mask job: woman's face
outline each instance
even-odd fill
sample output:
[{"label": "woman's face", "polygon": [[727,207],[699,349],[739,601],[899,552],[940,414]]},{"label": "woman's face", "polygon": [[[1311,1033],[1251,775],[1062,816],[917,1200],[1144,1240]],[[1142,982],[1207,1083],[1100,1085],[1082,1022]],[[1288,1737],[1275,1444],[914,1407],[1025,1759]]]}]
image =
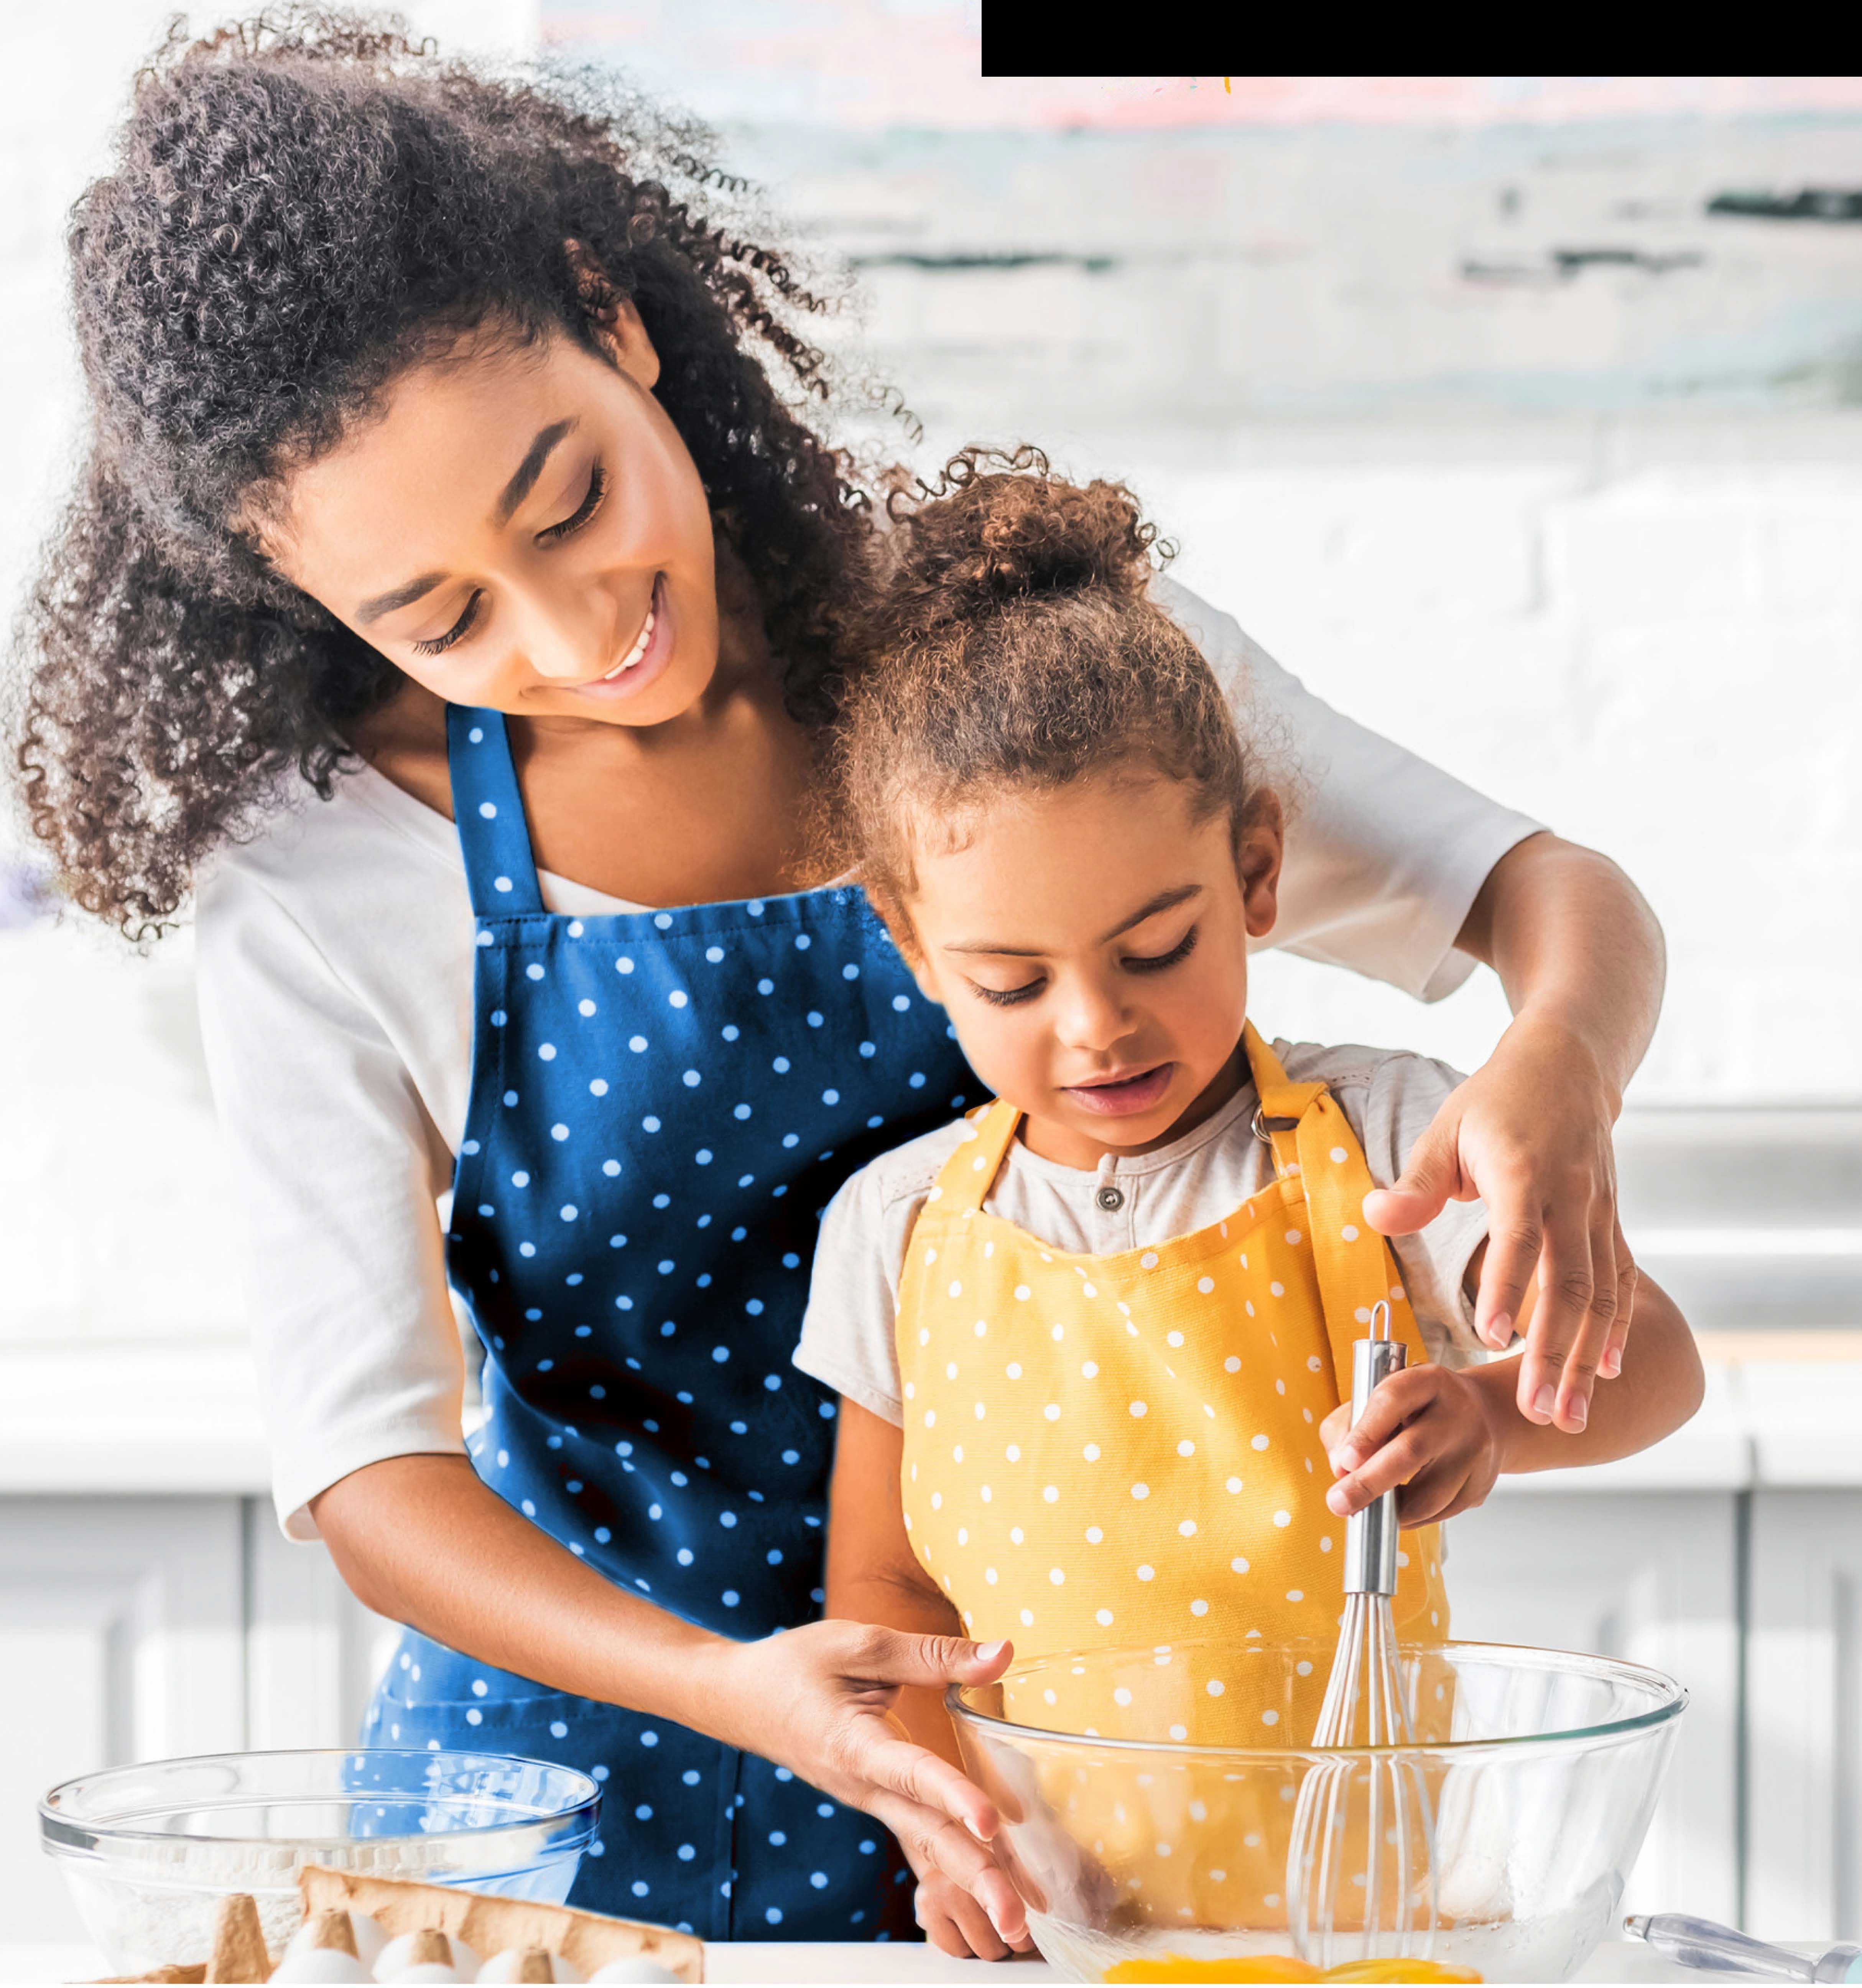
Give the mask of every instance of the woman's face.
[{"label": "woman's face", "polygon": [[654,394],[658,359],[632,306],[624,306],[604,334],[612,363],[561,333],[529,347],[482,337],[403,376],[374,417],[288,482],[282,516],[265,540],[279,570],[407,674],[444,700],[525,716],[651,726],[686,712],[708,686],[718,662],[718,633],[711,521],[695,464]]}]

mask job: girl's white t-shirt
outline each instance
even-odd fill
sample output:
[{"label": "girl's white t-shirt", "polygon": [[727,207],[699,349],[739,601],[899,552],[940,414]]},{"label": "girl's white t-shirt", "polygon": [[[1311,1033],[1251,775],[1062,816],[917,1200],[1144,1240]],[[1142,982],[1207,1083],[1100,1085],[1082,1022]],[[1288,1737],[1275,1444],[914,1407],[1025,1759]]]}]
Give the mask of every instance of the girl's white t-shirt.
[{"label": "girl's white t-shirt", "polygon": [[[1139,1156],[1103,1155],[1096,1171],[1070,1167],[1012,1144],[983,1207],[1049,1248],[1101,1257],[1160,1246],[1225,1221],[1273,1178],[1272,1151],[1253,1130],[1258,1093],[1249,1080],[1218,1111],[1175,1141]],[[900,1285],[911,1231],[943,1167],[966,1130],[960,1119],[885,1153],[847,1180],[824,1212],[795,1365],[896,1427],[904,1420],[895,1334]],[[1273,1050],[1291,1082],[1325,1082],[1358,1139],[1375,1185],[1391,1186],[1461,1074],[1442,1063],[1404,1052],[1276,1042]],[[1451,1201],[1441,1215],[1416,1234],[1391,1239],[1401,1281],[1431,1360],[1458,1368],[1485,1359],[1464,1281],[1470,1260],[1488,1232],[1485,1205]]]},{"label": "girl's white t-shirt", "polygon": [[[208,1064],[252,1231],[254,1330],[280,1520],[290,1537],[316,1537],[308,1501],[354,1469],[398,1454],[463,1452],[464,1356],[446,1283],[439,1202],[447,1193],[465,1117],[470,1076],[474,924],[454,825],[371,770],[341,776],[329,803],[302,798],[220,857],[199,891],[198,968]],[[1427,1000],[1452,991],[1472,966],[1453,942],[1480,884],[1503,854],[1539,827],[1332,710],[1272,661],[1229,617],[1167,580],[1156,593],[1199,644],[1240,711],[1261,716],[1297,767],[1302,795],[1289,830],[1278,922],[1266,942],[1387,981]],[[540,885],[553,912],[592,915],[641,908],[546,872]]]}]

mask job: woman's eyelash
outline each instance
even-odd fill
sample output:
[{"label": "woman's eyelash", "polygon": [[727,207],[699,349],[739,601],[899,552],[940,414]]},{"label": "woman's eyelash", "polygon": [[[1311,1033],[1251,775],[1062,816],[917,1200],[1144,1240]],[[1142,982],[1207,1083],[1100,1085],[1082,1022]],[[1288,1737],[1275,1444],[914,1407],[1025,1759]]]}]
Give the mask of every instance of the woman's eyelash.
[{"label": "woman's eyelash", "polygon": [[414,642],[412,645],[414,653],[427,658],[441,654],[461,641],[476,623],[483,597],[481,590],[475,590],[457,622],[441,637]]},{"label": "woman's eyelash", "polygon": [[1127,971],[1141,973],[1159,972],[1174,965],[1188,956],[1197,944],[1199,928],[1193,925],[1178,944],[1164,954],[1147,957],[1129,957],[1122,962]]},{"label": "woman's eyelash", "polygon": [[585,526],[600,509],[608,489],[607,474],[602,465],[597,461],[592,468],[588,488],[582,502],[570,516],[540,530],[536,536],[539,540],[553,542],[566,538]]},{"label": "woman's eyelash", "polygon": [[1021,1004],[1033,998],[1045,984],[1045,981],[1037,981],[1015,989],[1004,990],[992,989],[972,982],[976,993],[988,1002],[1000,1006],[1011,1006]]},{"label": "woman's eyelash", "polygon": [[[608,489],[607,476],[599,461],[593,466],[587,491],[574,514],[542,530],[536,535],[540,539],[553,542],[567,537],[585,526],[600,509]],[[468,635],[478,618],[483,593],[475,591],[455,624],[440,637],[412,644],[415,654],[433,658],[447,651]]]}]

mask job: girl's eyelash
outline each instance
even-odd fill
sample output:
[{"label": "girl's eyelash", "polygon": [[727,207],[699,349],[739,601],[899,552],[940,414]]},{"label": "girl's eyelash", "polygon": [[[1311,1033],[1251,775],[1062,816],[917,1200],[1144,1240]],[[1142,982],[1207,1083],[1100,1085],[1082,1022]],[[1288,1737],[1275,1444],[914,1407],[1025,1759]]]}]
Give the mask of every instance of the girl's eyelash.
[{"label": "girl's eyelash", "polygon": [[1037,981],[1017,989],[1008,990],[995,989],[972,982],[972,986],[978,996],[989,1003],[1000,1006],[1011,1006],[1021,1004],[1033,998],[1045,984],[1044,981]]},{"label": "girl's eyelash", "polygon": [[1197,944],[1199,928],[1193,925],[1178,944],[1164,954],[1147,957],[1129,957],[1122,962],[1127,971],[1141,973],[1159,972],[1174,965],[1188,957]]},{"label": "girl's eyelash", "polygon": [[411,645],[416,654],[427,657],[439,656],[461,641],[477,622],[483,596],[482,590],[475,590],[456,623],[439,637],[416,641]]},{"label": "girl's eyelash", "polygon": [[[587,492],[575,513],[537,533],[539,539],[553,543],[571,535],[586,524],[599,510],[607,492],[607,476],[599,461],[592,468]],[[424,657],[436,657],[449,650],[469,634],[479,617],[482,592],[475,591],[458,621],[441,637],[413,643],[414,652]]]},{"label": "girl's eyelash", "polygon": [[553,543],[567,537],[585,526],[600,508],[608,487],[607,473],[599,460],[593,466],[587,491],[579,507],[570,516],[542,529],[537,535],[539,540]]}]

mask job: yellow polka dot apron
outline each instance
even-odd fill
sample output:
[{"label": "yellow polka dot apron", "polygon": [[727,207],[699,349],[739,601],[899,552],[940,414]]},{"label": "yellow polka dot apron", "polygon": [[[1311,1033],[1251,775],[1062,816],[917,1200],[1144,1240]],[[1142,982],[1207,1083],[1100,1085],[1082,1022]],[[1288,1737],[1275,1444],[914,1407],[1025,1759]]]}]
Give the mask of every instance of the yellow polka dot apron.
[{"label": "yellow polka dot apron", "polygon": [[[1012,1638],[1019,1658],[1085,1649],[1208,1639],[1181,1659],[1209,1669],[1188,1691],[1174,1672],[1170,1737],[1209,1746],[1256,1747],[1311,1733],[1341,1612],[1343,1525],[1323,1504],[1332,1479],[1318,1427],[1350,1390],[1353,1344],[1381,1299],[1413,1364],[1428,1358],[1387,1242],[1363,1225],[1361,1201],[1374,1185],[1356,1134],[1323,1084],[1293,1084],[1251,1024],[1244,1037],[1275,1177],[1222,1221],[1155,1246],[1101,1258],[1054,1249],[982,1207],[1020,1122],[1017,1109],[999,1100],[973,1115],[913,1229],[901,1280],[897,1334],[904,1405],[902,1504],[914,1553],[978,1641]],[[1155,1706],[1057,1663],[1004,1691],[1004,1716],[1052,1731],[1161,1740]],[[1445,1639],[1449,1621],[1435,1527],[1404,1534],[1394,1613],[1404,1641]],[[1279,1901],[1265,1878],[1253,1902],[1205,1897],[1208,1882],[1184,1870],[1182,1916],[1200,1922],[1272,1923]],[[1300,1638],[1322,1645],[1303,1679],[1246,1658],[1246,1646]],[[1234,1809],[1236,1840],[1254,1834],[1260,1787],[1223,1785],[1201,1797]],[[1093,1800],[1084,1782],[1046,1794],[1076,1813]],[[1103,1848],[1116,1851],[1119,1818],[1095,1818]]]}]

